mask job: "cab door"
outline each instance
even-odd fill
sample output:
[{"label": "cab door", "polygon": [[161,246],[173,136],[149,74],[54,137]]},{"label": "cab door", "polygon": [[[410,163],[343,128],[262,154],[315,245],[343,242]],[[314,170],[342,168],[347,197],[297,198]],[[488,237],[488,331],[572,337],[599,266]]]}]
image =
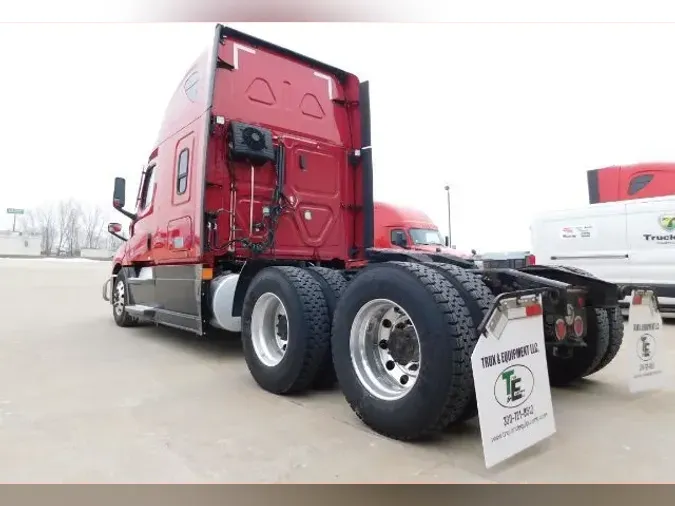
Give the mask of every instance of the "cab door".
[{"label": "cab door", "polygon": [[156,184],[156,165],[152,164],[147,167],[144,173],[141,183],[136,213],[137,217],[131,226],[131,236],[127,242],[129,254],[132,263],[147,262],[152,260],[152,245],[154,228],[156,228],[153,213]]}]

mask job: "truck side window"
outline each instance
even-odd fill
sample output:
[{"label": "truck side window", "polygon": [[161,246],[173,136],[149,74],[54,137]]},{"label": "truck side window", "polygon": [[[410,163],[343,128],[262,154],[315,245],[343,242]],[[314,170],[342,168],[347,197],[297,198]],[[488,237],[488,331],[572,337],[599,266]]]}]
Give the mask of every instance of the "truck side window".
[{"label": "truck side window", "polygon": [[390,238],[391,245],[402,246],[401,242],[407,242],[406,239],[405,231],[402,229],[394,229],[391,231]]},{"label": "truck side window", "polygon": [[184,194],[187,189],[188,181],[189,154],[189,150],[186,148],[180,152],[178,159],[177,166],[177,176],[176,191],[178,195]]},{"label": "truck side window", "polygon": [[155,186],[154,177],[155,170],[155,166],[147,168],[143,182],[142,193],[141,191],[139,210],[143,210],[147,208],[153,199]]},{"label": "truck side window", "polygon": [[653,174],[644,174],[633,177],[629,182],[628,195],[634,195],[647,186],[652,180],[654,176]]}]

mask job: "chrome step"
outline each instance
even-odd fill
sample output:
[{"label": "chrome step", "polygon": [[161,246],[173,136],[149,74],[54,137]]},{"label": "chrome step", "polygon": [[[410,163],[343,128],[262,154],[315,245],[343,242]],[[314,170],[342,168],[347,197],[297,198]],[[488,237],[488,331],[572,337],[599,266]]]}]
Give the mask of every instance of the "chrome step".
[{"label": "chrome step", "polygon": [[133,316],[145,318],[150,318],[154,317],[158,308],[153,307],[144,305],[132,305],[125,308],[128,313]]}]

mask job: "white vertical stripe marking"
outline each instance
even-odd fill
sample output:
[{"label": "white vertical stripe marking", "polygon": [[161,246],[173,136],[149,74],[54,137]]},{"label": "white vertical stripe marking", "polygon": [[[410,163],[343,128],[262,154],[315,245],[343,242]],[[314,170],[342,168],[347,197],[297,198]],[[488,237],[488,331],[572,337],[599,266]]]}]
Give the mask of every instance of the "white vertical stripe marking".
[{"label": "white vertical stripe marking", "polygon": [[314,75],[319,78],[324,80],[327,81],[328,89],[328,94],[329,100],[333,100],[334,97],[333,92],[333,79],[329,76],[318,72],[314,72]]},{"label": "white vertical stripe marking", "polygon": [[234,69],[239,69],[239,51],[243,51],[252,54],[256,54],[255,50],[246,46],[237,43],[233,43],[233,63]]}]

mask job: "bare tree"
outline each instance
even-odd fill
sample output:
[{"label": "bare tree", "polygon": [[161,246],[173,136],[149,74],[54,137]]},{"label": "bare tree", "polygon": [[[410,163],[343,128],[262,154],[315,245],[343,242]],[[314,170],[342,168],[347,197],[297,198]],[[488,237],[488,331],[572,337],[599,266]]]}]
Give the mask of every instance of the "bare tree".
[{"label": "bare tree", "polygon": [[102,237],[104,229],[104,215],[102,209],[98,206],[89,206],[87,207],[82,207],[81,219],[82,231],[82,247],[95,249],[102,247],[104,242]]},{"label": "bare tree", "polygon": [[41,225],[39,222],[38,211],[35,209],[30,209],[25,212],[19,224],[20,231],[26,234],[39,233],[41,232]]},{"label": "bare tree", "polygon": [[100,206],[92,205],[85,205],[72,198],[58,202],[56,205],[45,205],[27,211],[18,224],[20,229],[24,234],[41,235],[42,243],[42,254],[47,255],[60,255],[77,256],[82,248],[98,249],[103,248],[113,252],[124,242],[107,233],[105,212]]},{"label": "bare tree", "polygon": [[67,246],[68,256],[72,256],[79,255],[82,234],[81,223],[81,215],[82,213],[79,204],[75,203],[68,220],[68,235]]},{"label": "bare tree", "polygon": [[29,234],[41,235],[41,248],[42,254],[47,255],[52,254],[57,236],[57,222],[53,207],[49,205],[45,205],[35,209],[28,210],[24,217],[21,224],[22,232]]},{"label": "bare tree", "polygon": [[105,241],[105,248],[109,251],[113,252],[117,250],[122,243],[124,242],[109,233],[108,236]]},{"label": "bare tree", "polygon": [[79,203],[72,199],[61,201],[57,204],[57,224],[58,232],[57,255],[62,255],[73,256],[79,253],[81,229],[80,225],[81,207]]}]

